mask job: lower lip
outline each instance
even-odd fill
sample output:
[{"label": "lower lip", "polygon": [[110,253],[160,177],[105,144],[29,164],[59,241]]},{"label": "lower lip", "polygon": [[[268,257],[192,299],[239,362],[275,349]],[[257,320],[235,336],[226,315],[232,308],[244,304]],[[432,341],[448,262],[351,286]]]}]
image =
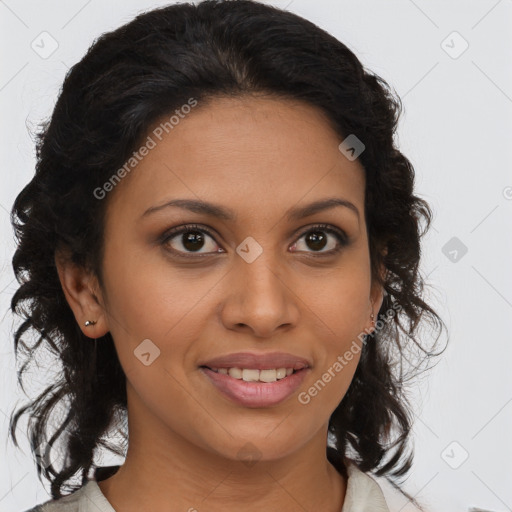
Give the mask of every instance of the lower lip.
[{"label": "lower lip", "polygon": [[272,383],[254,382],[247,382],[240,379],[236,379],[225,374],[218,373],[206,367],[200,367],[202,371],[218,389],[222,393],[238,405],[256,408],[276,405],[290,397],[301,385],[310,369],[308,368],[299,370],[284,378]]}]

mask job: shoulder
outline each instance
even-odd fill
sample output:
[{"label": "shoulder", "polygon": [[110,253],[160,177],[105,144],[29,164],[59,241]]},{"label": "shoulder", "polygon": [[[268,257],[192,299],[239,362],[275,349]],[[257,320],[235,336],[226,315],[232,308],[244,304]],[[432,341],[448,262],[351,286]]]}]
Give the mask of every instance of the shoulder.
[{"label": "shoulder", "polygon": [[24,512],[78,512],[80,500],[84,493],[84,489],[89,483],[89,481],[86,485],[70,494],[57,500],[51,499],[32,508]]},{"label": "shoulder", "polygon": [[115,512],[110,504],[102,493],[100,488],[97,482],[109,477],[119,469],[120,465],[96,467],[93,477],[88,480],[81,488],[68,495],[56,500],[51,499],[32,508],[24,512]]},{"label": "shoulder", "polygon": [[348,477],[347,486],[344,504],[341,512],[364,512],[367,510],[372,510],[372,512],[389,512],[383,493],[379,485],[372,477],[358,469],[356,465],[350,462],[346,464]]}]

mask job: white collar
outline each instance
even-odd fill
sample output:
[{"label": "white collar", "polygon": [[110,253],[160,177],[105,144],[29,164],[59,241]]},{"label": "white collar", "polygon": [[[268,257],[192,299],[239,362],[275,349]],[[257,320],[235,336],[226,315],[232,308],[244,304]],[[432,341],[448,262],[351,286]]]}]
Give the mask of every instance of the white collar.
[{"label": "white collar", "polygon": [[[389,512],[384,496],[380,487],[376,481],[369,475],[359,470],[355,464],[350,462],[346,462],[347,472],[348,476],[346,493],[344,503],[341,512],[366,512],[370,510],[373,512]],[[102,492],[97,482],[94,478],[89,480],[81,489],[76,492],[74,498],[78,500],[78,512],[116,512]],[[66,498],[72,499],[72,494]]]},{"label": "white collar", "polygon": [[341,512],[366,512],[370,510],[373,512],[389,512],[383,493],[379,485],[372,477],[358,469],[354,463],[348,462],[346,464],[348,476],[345,500]]}]

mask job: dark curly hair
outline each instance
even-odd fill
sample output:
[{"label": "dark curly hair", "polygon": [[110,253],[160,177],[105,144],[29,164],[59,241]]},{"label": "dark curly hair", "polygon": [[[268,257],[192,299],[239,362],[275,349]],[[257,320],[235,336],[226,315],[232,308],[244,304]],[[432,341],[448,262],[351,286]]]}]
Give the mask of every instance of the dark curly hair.
[{"label": "dark curly hair", "polygon": [[[413,462],[409,438],[413,412],[406,398],[406,383],[433,360],[439,334],[428,350],[418,339],[419,320],[424,320],[440,334],[445,326],[438,314],[421,299],[425,284],[419,270],[420,240],[430,225],[432,213],[427,203],[413,194],[414,170],[409,160],[396,148],[394,137],[402,107],[400,99],[382,78],[366,70],[351,50],[318,26],[290,12],[249,0],[207,0],[195,5],[187,3],[167,6],[143,13],[127,24],[98,38],[83,58],[67,74],[51,118],[40,126],[36,142],[36,174],[15,200],[11,215],[18,245],[12,263],[19,286],[12,299],[11,310],[24,319],[13,335],[16,357],[24,356],[24,363],[18,371],[18,381],[24,391],[23,374],[41,349],[49,349],[62,367],[55,380],[36,399],[12,412],[9,432],[17,447],[16,430],[20,417],[29,413],[28,435],[36,458],[58,443],[62,448],[62,467],[37,463],[37,471],[50,481],[53,499],[61,497],[63,488],[73,491],[79,487],[68,482],[79,473],[83,486],[94,463],[94,453],[100,446],[122,456],[124,446],[107,442],[106,437],[114,429],[125,438],[126,379],[109,332],[95,344],[87,343],[65,298],[55,265],[56,250],[66,249],[74,262],[93,271],[101,284],[104,217],[108,199],[98,200],[93,191],[102,186],[127,160],[157,120],[187,102],[190,96],[203,103],[213,98],[258,94],[302,101],[322,111],[342,140],[352,133],[366,145],[359,158],[366,174],[365,204],[372,277],[386,290],[379,316],[383,327],[372,334],[372,341],[363,345],[360,361],[348,391],[330,418],[327,458],[344,475],[343,458],[351,458],[362,471],[384,476],[398,489]],[[58,406],[65,407],[61,423],[56,422]],[[392,320],[385,313],[398,307]],[[385,277],[378,271],[384,265]]]}]

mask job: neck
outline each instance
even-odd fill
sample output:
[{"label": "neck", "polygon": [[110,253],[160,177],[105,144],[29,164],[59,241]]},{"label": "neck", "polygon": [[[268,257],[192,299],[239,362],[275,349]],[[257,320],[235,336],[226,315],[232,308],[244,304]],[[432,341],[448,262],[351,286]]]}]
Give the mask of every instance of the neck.
[{"label": "neck", "polygon": [[201,446],[199,442],[192,443],[161,423],[140,415],[135,416],[145,418],[144,425],[131,420],[129,415],[129,446],[125,462],[113,476],[99,482],[100,489],[117,512],[133,512],[143,510],[195,511],[206,510],[210,512],[239,512],[241,505],[246,512],[259,512],[263,510],[278,510],[282,512],[295,512],[299,510],[323,510],[327,512],[340,512],[345,498],[346,480],[326,458],[327,425],[312,436],[308,442],[290,454],[270,460],[249,460],[232,460]]}]

